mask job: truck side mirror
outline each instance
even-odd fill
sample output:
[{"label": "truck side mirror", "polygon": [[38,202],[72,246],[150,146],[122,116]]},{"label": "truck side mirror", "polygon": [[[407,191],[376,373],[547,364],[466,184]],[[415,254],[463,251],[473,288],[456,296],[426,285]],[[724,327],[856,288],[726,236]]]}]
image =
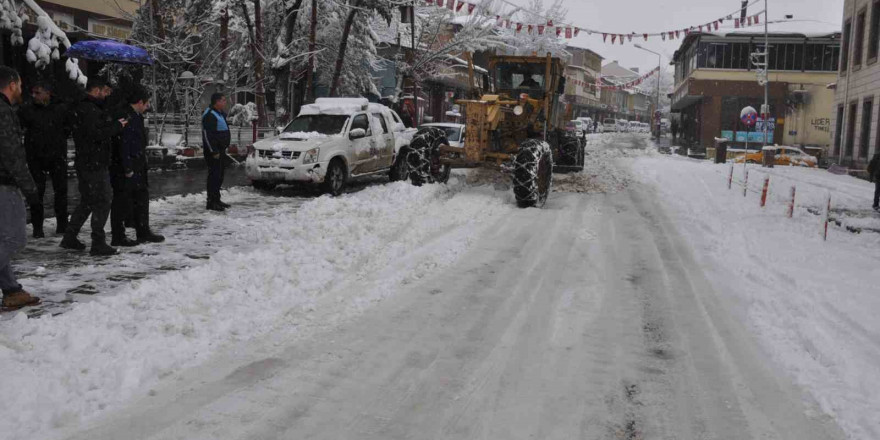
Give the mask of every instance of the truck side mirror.
[{"label": "truck side mirror", "polygon": [[366,132],[364,129],[360,128],[355,128],[350,131],[349,136],[350,140],[355,140],[359,139],[367,137],[366,136]]}]

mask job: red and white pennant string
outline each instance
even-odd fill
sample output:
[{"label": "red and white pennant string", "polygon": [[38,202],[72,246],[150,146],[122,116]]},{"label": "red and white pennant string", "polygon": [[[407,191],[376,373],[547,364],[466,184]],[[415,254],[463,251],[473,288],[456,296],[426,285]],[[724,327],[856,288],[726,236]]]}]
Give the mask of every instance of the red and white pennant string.
[{"label": "red and white pennant string", "polygon": [[[705,32],[718,31],[725,21],[733,21],[735,29],[743,28],[760,24],[763,11],[743,19],[734,18],[732,14],[707,23],[680,29],[655,33],[639,33],[635,32],[624,34],[604,32],[570,25],[556,25],[551,21],[544,23],[524,23],[515,21],[501,15],[495,15],[495,25],[499,28],[513,29],[517,33],[524,32],[528,34],[544,35],[545,32],[554,33],[558,37],[563,37],[567,39],[578,37],[581,31],[585,31],[589,34],[602,35],[603,42],[622,45],[626,42],[632,42],[633,38],[642,37],[646,42],[651,37],[660,37],[663,41],[679,39],[693,32]],[[477,11],[477,4],[459,0],[424,0],[426,5],[434,5],[458,12],[462,11],[466,7],[467,15],[473,15],[476,11],[478,15],[486,15]],[[753,0],[752,4],[758,1]]]}]

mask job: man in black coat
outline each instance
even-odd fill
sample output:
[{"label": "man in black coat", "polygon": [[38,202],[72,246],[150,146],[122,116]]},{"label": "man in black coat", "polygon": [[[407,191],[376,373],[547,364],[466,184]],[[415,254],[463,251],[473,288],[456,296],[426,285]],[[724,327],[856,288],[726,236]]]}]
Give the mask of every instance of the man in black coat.
[{"label": "man in black coat", "polygon": [[21,103],[21,79],[16,71],[5,66],[0,66],[0,289],[3,295],[1,308],[9,310],[39,303],[40,299],[27,293],[17,281],[12,266],[12,258],[26,246],[26,210],[22,195],[26,197],[29,203],[36,203],[37,195],[36,186],[28,170],[25,151],[21,142],[21,129],[19,120],[13,106]]},{"label": "man in black coat", "polygon": [[87,96],[75,106],[73,135],[76,149],[75,165],[81,199],[79,205],[73,213],[61,244],[62,248],[74,250],[85,250],[85,245],[78,240],[77,236],[87,218],[91,215],[92,241],[90,254],[98,256],[114,255],[118,251],[106,243],[105,226],[111,210],[112,190],[109,173],[113,137],[120,133],[127,123],[125,119],[114,120],[103,107],[104,100],[113,91],[104,80],[94,77],[89,80],[86,90]]},{"label": "man in black coat", "polygon": [[57,221],[56,234],[64,233],[68,225],[67,148],[68,128],[66,124],[68,117],[68,109],[66,105],[53,102],[50,88],[47,84],[38,83],[31,88],[32,102],[21,107],[19,111],[19,118],[24,130],[24,144],[29,169],[36,184],[40,202],[30,206],[33,229],[33,237],[38,238],[44,237],[43,227],[44,215],[43,201],[46,189],[47,177],[51,180],[54,193],[54,210]]},{"label": "man in black coat", "polygon": [[[134,246],[141,243],[150,242],[154,243],[163,242],[165,238],[152,232],[149,225],[149,215],[148,166],[146,152],[148,137],[143,115],[150,107],[150,97],[146,90],[140,87],[128,94],[127,103],[115,117],[128,120],[128,123],[115,143],[112,155],[112,164],[110,170],[113,193],[111,216],[111,246]],[[126,237],[125,220],[131,217],[137,234],[137,242]]]},{"label": "man in black coat", "polygon": [[202,129],[203,151],[208,169],[207,186],[207,210],[223,211],[231,206],[221,201],[220,189],[223,183],[226,153],[231,141],[231,135],[226,118],[227,99],[221,93],[213,93],[210,106],[204,113],[202,119]]},{"label": "man in black coat", "polygon": [[868,167],[869,179],[875,183],[875,192],[872,206],[874,210],[880,212],[880,151],[878,151],[869,163]]}]

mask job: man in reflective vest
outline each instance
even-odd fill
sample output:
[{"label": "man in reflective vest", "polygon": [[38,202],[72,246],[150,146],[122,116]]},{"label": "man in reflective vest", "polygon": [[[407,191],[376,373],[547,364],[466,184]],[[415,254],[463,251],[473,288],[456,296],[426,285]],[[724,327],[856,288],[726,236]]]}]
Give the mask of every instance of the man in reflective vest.
[{"label": "man in reflective vest", "polygon": [[202,119],[202,130],[203,150],[208,169],[207,186],[207,210],[223,211],[231,206],[221,201],[220,191],[224,176],[224,157],[232,139],[226,119],[227,98],[220,93],[216,93],[211,96],[211,105],[204,113]]}]

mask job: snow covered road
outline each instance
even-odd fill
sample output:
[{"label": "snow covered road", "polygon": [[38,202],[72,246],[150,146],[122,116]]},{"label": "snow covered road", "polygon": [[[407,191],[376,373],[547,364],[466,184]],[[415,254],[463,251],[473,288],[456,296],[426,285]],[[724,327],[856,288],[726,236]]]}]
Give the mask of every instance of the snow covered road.
[{"label": "snow covered road", "polygon": [[[845,438],[837,423],[768,355],[733,300],[718,289],[711,264],[697,259],[690,239],[681,234],[678,213],[654,185],[633,182],[630,159],[619,163],[614,158],[641,154],[642,139],[608,136],[591,155],[594,160],[582,180],[565,178],[566,187],[582,192],[555,192],[544,209],[514,210],[508,193],[456,183],[446,190],[436,187],[415,189],[396,183],[332,201],[304,204],[294,218],[303,222],[310,216],[339,225],[355,243],[334,240],[331,229],[307,230],[311,244],[331,253],[323,270],[337,269],[336,276],[311,287],[295,277],[247,279],[260,284],[247,292],[271,297],[252,302],[251,313],[270,316],[242,318],[248,307],[232,300],[236,313],[209,317],[229,320],[240,331],[198,359],[182,360],[103,401],[118,408],[85,408],[79,415],[85,422],[54,418],[31,430],[26,417],[15,433],[38,433],[21,438],[130,439],[394,439],[398,438],[491,439],[826,439]],[[179,343],[189,338],[224,336],[226,328],[195,323],[195,330],[162,342]],[[273,292],[279,289],[295,294],[291,282],[312,293],[307,304],[294,307]],[[222,257],[237,261],[272,253],[253,251],[240,258],[225,252]],[[409,203],[407,210],[380,201],[389,197]],[[248,331],[241,324],[260,323],[261,331]],[[291,248],[271,246],[281,259]],[[346,210],[346,217],[330,215],[329,208]],[[372,229],[361,224],[377,220]]]}]

